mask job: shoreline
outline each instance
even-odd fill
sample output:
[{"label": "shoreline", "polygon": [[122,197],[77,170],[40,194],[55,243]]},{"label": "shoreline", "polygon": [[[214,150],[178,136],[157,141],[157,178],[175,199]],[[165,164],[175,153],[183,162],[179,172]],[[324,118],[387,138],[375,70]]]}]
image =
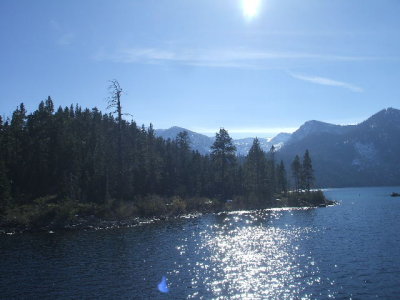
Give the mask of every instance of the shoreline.
[{"label": "shoreline", "polygon": [[338,202],[324,198],[324,202],[317,205],[301,202],[294,206],[288,206],[286,202],[279,204],[285,204],[270,207],[250,208],[235,208],[231,207],[226,203],[224,207],[221,208],[207,209],[200,211],[192,211],[184,213],[173,214],[169,214],[147,217],[132,216],[123,218],[108,219],[93,215],[85,216],[79,216],[76,218],[62,224],[54,224],[50,223],[43,226],[33,226],[21,224],[9,223],[4,222],[0,223],[0,235],[10,235],[28,233],[42,233],[46,232],[50,234],[57,232],[78,231],[105,230],[121,228],[129,228],[151,223],[173,219],[186,218],[195,218],[207,214],[232,214],[242,212],[249,212],[259,210],[271,211],[278,210],[286,210],[284,211],[307,209],[320,208],[338,205]]}]

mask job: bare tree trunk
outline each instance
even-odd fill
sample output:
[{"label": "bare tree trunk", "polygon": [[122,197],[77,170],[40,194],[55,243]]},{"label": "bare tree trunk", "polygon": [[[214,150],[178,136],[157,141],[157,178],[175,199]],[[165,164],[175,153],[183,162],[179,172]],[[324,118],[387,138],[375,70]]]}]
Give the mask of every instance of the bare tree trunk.
[{"label": "bare tree trunk", "polygon": [[122,186],[123,178],[123,173],[122,150],[122,114],[121,99],[122,89],[119,84],[118,80],[112,80],[109,88],[111,95],[110,99],[108,103],[108,108],[115,108],[115,111],[112,113],[117,113],[118,131],[118,138],[117,151],[118,159],[117,157],[118,165],[117,167],[118,171],[118,181],[117,186],[118,184],[117,190],[118,188],[117,195],[118,199],[122,199],[123,195],[123,184]]}]

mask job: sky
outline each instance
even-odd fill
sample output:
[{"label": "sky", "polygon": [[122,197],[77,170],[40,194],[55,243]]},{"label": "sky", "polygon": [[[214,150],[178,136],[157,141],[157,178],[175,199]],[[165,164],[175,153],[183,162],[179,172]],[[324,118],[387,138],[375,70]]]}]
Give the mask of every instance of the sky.
[{"label": "sky", "polygon": [[9,116],[19,103],[24,102],[29,112],[35,110],[40,102],[50,95],[57,106],[68,106],[72,103],[78,103],[83,107],[97,107],[106,113],[109,80],[117,79],[123,89],[122,103],[124,111],[131,114],[138,125],[152,123],[155,128],[178,126],[211,135],[224,126],[233,138],[254,136],[271,137],[280,132],[292,132],[308,120],[318,120],[338,124],[356,124],[382,109],[389,107],[400,108],[400,1],[396,0],[193,0],[87,0],[83,1],[23,0],[1,0],[0,5],[0,116]]}]

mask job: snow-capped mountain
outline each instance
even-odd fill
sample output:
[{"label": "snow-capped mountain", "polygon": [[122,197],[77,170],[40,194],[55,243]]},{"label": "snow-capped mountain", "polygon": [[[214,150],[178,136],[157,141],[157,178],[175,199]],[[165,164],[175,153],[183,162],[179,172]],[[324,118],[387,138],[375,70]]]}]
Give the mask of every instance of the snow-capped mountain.
[{"label": "snow-capped mountain", "polygon": [[171,139],[171,140],[175,139],[177,135],[181,132],[186,131],[189,137],[192,149],[198,151],[202,154],[209,154],[210,148],[214,141],[214,138],[201,134],[197,133],[181,127],[174,126],[168,129],[156,129],[155,132],[156,136],[161,137],[165,139]]},{"label": "snow-capped mountain", "polygon": [[286,143],[288,143],[292,136],[292,134],[288,133],[280,133],[268,141],[271,143],[269,144],[274,145],[274,146],[276,150],[280,150]]},{"label": "snow-capped mountain", "polygon": [[[156,135],[165,139],[175,139],[178,133],[183,131],[187,131],[191,142],[191,146],[193,150],[197,150],[202,154],[209,154],[211,150],[210,147],[214,143],[215,137],[209,137],[205,135],[197,133],[181,127],[174,126],[168,129],[156,129],[155,132]],[[278,150],[289,140],[291,134],[285,133],[280,133],[275,137],[271,139],[259,138],[261,148],[265,151],[269,151],[272,145]],[[245,138],[241,139],[232,140],[237,149],[237,156],[245,156],[249,151],[252,145],[254,138]]]},{"label": "snow-capped mountain", "polygon": [[[237,151],[237,155],[242,156],[243,156],[247,155],[253,143],[254,138],[245,138],[241,139],[237,139],[233,141],[233,142],[236,147]],[[271,142],[270,144],[269,139],[262,138],[258,138],[261,148],[265,151],[269,151],[271,147]]]}]

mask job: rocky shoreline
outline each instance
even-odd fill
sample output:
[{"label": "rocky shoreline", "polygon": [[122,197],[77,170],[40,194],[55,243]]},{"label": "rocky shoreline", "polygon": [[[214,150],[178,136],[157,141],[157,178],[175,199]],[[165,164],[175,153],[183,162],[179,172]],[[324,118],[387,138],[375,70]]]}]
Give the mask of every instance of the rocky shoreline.
[{"label": "rocky shoreline", "polygon": [[160,220],[164,220],[168,218],[164,217],[156,218],[144,218],[134,217],[121,220],[105,220],[97,217],[93,215],[85,218],[78,218],[75,220],[66,224],[60,225],[49,224],[45,226],[41,227],[34,227],[18,224],[10,224],[0,223],[0,234],[10,234],[30,232],[30,233],[41,232],[46,232],[53,233],[56,231],[67,231],[90,230],[115,229],[116,228],[127,228],[137,226],[141,224],[150,223]]},{"label": "rocky shoreline", "polygon": [[[81,230],[85,231],[94,230],[105,230],[121,228],[128,228],[150,223],[176,218],[192,218],[200,216],[207,213],[223,214],[224,213],[233,213],[237,210],[226,209],[224,210],[198,212],[169,216],[161,216],[149,218],[137,217],[133,217],[116,220],[106,220],[92,215],[85,217],[78,217],[72,221],[68,222],[65,224],[50,224],[40,227],[35,227],[18,224],[0,222],[0,234],[11,235],[16,234],[45,232],[52,233],[62,231],[77,231]],[[326,199],[325,203],[317,205],[311,205],[308,203],[298,203],[303,205],[291,206],[287,206],[283,205],[266,208],[262,210],[287,209],[310,209],[330,206],[337,205],[337,202]]]}]

